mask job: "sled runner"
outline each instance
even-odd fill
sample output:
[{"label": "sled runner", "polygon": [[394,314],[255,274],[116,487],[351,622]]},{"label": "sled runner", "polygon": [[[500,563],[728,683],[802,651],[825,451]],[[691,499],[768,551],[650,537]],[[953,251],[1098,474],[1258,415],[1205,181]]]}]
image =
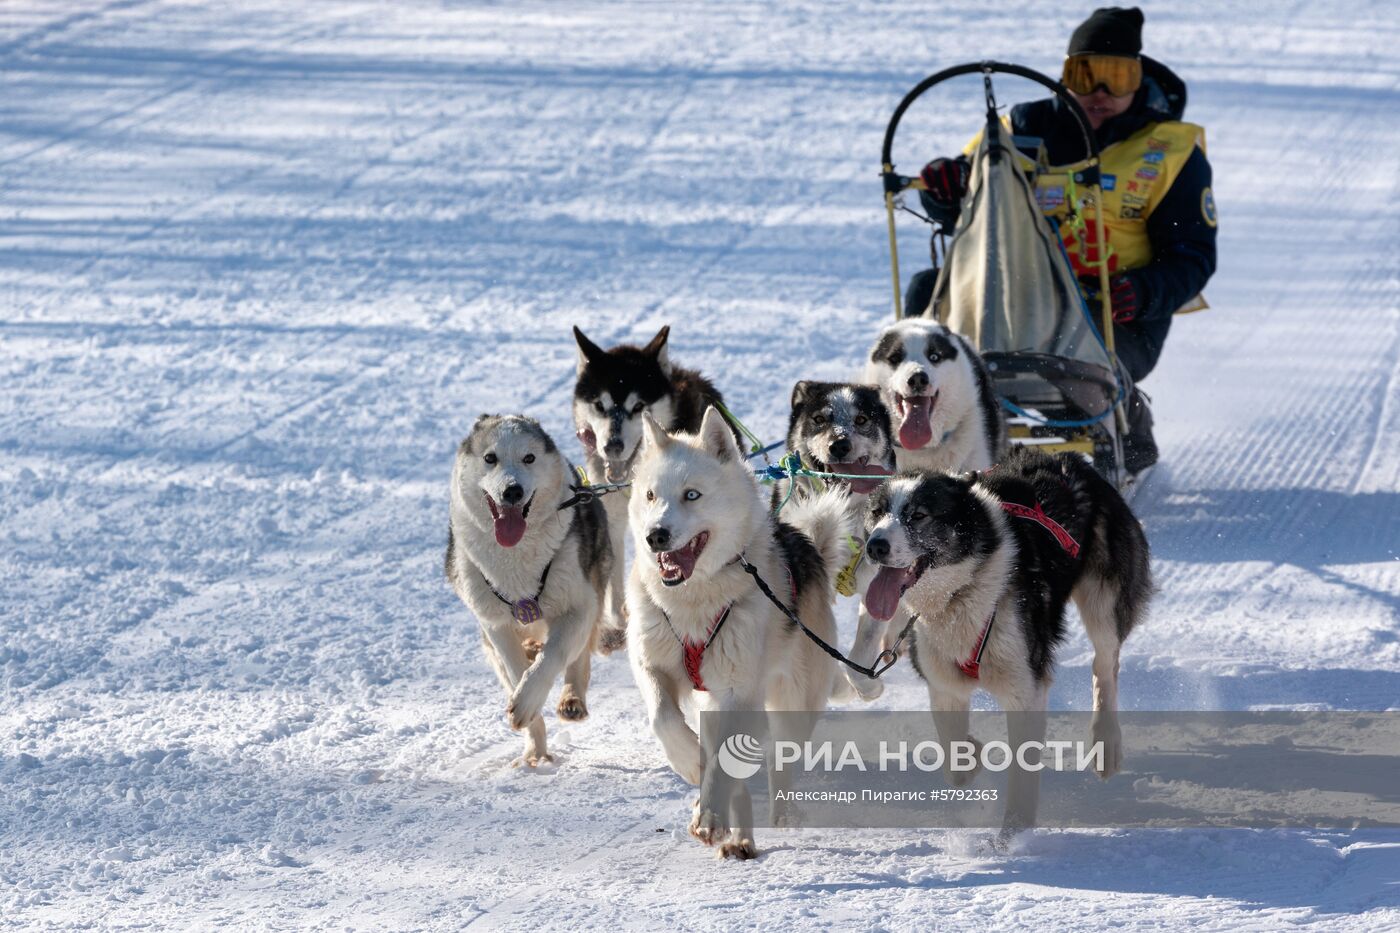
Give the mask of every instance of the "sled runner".
[{"label": "sled runner", "polygon": [[[1129,478],[1123,467],[1122,436],[1126,429],[1126,380],[1114,353],[1108,261],[1102,225],[1096,222],[1099,205],[1103,204],[1098,149],[1086,115],[1064,87],[1036,71],[1012,64],[981,62],[955,66],[928,77],[913,88],[895,109],[883,139],[882,162],[896,318],[909,314],[932,317],[967,338],[983,356],[1007,416],[1012,444],[1038,446],[1050,453],[1074,451],[1090,459],[1106,478],[1122,488]],[[986,104],[985,126],[969,153],[972,171],[955,223],[948,217],[927,218],[944,244],[930,303],[925,308],[903,308],[894,215],[906,191],[925,189],[922,179],[896,174],[891,155],[896,129],[909,106],[928,90],[953,77],[981,73]],[[1013,137],[1007,123],[999,117],[991,79],[994,73],[1014,75],[1042,84],[1062,100],[1078,122],[1085,142],[1085,158],[1076,165],[1049,167],[1037,140]],[[1073,242],[1080,267],[1097,273],[1099,297],[1093,308],[1083,298],[1065,242]],[[1069,205],[1068,237],[1042,211],[1041,205]]]}]

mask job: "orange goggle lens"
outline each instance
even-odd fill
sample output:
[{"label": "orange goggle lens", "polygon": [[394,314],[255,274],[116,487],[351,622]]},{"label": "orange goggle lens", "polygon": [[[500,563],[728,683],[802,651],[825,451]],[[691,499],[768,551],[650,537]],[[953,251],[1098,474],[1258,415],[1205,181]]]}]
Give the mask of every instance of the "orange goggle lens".
[{"label": "orange goggle lens", "polygon": [[1111,96],[1121,96],[1135,92],[1141,84],[1142,74],[1141,60],[1135,58],[1096,54],[1079,54],[1066,58],[1063,69],[1062,83],[1072,92],[1087,96],[1102,84]]}]

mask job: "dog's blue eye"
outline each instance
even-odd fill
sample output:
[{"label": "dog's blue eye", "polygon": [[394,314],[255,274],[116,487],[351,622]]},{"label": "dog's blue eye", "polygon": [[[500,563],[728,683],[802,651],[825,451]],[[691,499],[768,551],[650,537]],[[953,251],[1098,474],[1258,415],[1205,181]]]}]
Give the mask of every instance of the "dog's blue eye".
[{"label": "dog's blue eye", "polygon": [[522,459],[523,463],[528,464],[532,464],[536,459],[534,454],[526,454]]},{"label": "dog's blue eye", "polygon": [[496,453],[487,453],[484,457],[485,463],[489,465],[495,465],[498,459]]},{"label": "dog's blue eye", "polygon": [[685,490],[684,497],[685,501],[693,501],[697,500],[701,497],[701,493],[695,489]]}]

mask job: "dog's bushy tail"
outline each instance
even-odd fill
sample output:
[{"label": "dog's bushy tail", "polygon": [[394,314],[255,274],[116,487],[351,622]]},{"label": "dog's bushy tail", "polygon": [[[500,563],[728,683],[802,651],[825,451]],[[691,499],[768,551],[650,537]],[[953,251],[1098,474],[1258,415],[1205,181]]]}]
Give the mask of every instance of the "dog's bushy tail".
[{"label": "dog's bushy tail", "polygon": [[780,513],[781,520],[801,532],[810,539],[822,558],[824,588],[834,589],[836,576],[850,559],[851,551],[848,541],[856,528],[855,508],[847,491],[840,488],[831,488],[821,493],[791,501]]}]

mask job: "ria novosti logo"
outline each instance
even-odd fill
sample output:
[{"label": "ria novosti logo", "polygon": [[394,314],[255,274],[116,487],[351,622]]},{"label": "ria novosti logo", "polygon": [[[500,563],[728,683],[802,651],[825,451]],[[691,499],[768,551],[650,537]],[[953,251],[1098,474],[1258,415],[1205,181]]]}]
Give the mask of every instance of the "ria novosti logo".
[{"label": "ria novosti logo", "polygon": [[[945,745],[935,741],[912,743],[879,741],[872,762],[855,742],[797,742],[780,740],[774,743],[774,768],[778,771],[792,769],[806,772],[877,771],[936,771],[973,772],[983,769],[995,772],[1004,771],[1014,766],[1035,773],[1048,767],[1044,760],[1048,752],[1054,770],[1102,770],[1104,755],[1103,742],[1047,741],[1029,741],[1016,746],[1000,741],[981,743],[959,739]],[[723,742],[716,756],[723,771],[733,779],[746,780],[758,772],[764,763],[764,746],[748,733],[734,733]]]},{"label": "ria novosti logo", "polygon": [[719,749],[716,756],[721,768],[728,776],[737,780],[747,780],[756,774],[762,766],[764,758],[763,745],[751,735],[744,733],[736,733],[727,738]]}]

